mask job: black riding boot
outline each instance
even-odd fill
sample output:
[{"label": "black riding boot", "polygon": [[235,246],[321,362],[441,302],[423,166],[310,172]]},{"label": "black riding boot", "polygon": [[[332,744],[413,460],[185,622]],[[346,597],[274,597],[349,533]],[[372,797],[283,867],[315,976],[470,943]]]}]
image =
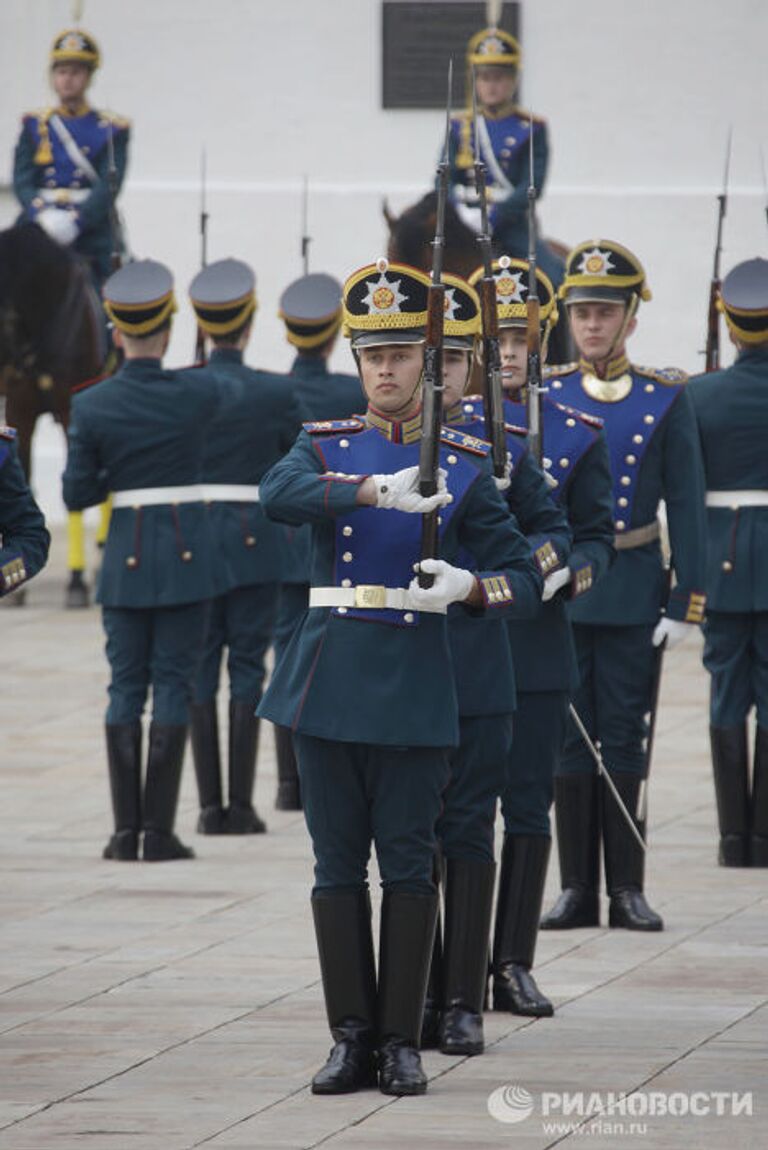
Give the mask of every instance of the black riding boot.
[{"label": "black riding boot", "polygon": [[255,708],[253,703],[231,700],[229,706],[229,793],[228,826],[230,834],[266,833],[266,825],[253,808],[253,796],[259,735],[259,721],[254,714]]},{"label": "black riding boot", "polygon": [[768,730],[759,726],[756,728],[753,778],[752,782],[750,858],[752,867],[768,867]]},{"label": "black riding boot", "polygon": [[115,831],[103,851],[103,858],[121,861],[132,861],[138,859],[138,838],[141,825],[141,743],[142,733],[141,722],[137,721],[125,724],[106,724],[106,735],[110,788],[114,817]]},{"label": "black riding boot", "polygon": [[597,774],[584,774],[559,775],[554,779],[556,823],[562,891],[551,911],[542,918],[540,925],[541,930],[567,929],[599,925],[600,806]]},{"label": "black riding boot", "polygon": [[553,1005],[539,990],[531,973],[540,918],[551,840],[545,836],[505,835],[501,858],[501,870],[497,902],[493,949],[493,1010],[506,1011],[525,1016],[546,1017],[553,1015]]},{"label": "black riding boot", "polygon": [[388,1095],[417,1095],[427,1092],[427,1079],[422,1068],[418,1047],[422,1024],[427,981],[434,938],[438,895],[385,891],[382,899],[378,991],[379,1045],[379,1079],[381,1092]]},{"label": "black riding boot", "polygon": [[295,754],[293,744],[293,733],[289,727],[274,725],[274,734],[277,764],[278,786],[275,803],[275,808],[279,810],[296,811],[303,809],[300,792],[300,785]]},{"label": "black riding boot", "polygon": [[[603,834],[606,886],[609,897],[609,926],[645,932],[663,930],[663,922],[660,916],[650,908],[643,893],[644,879],[644,854],[632,833],[614,797],[603,782]],[[616,788],[641,835],[645,841],[645,820],[637,817],[637,810],[642,781],[639,776],[618,772],[611,776]]]},{"label": "black riding boot", "polygon": [[227,833],[225,812],[223,808],[221,770],[217,709],[215,699],[206,702],[192,705],[190,731],[192,752],[200,806],[200,813],[197,824],[197,832],[204,834],[216,835]]},{"label": "black riding boot", "polygon": [[148,758],[145,789],[144,836],[143,857],[145,861],[165,861],[194,858],[194,851],[183,844],[173,832],[181,780],[185,744],[187,729],[186,725],[166,725],[153,722],[150,726]]},{"label": "black riding boot", "polygon": [[496,864],[472,859],[449,859],[446,866],[444,960],[444,1011],[440,1033],[440,1051],[448,1055],[477,1055],[484,1051],[484,1040],[482,1015],[488,971],[488,951]]},{"label": "black riding boot", "polygon": [[[718,857],[719,865],[729,867],[749,867],[749,836],[750,832],[747,727],[744,723],[733,727],[710,727],[710,741],[720,838]],[[755,762],[757,764],[757,744]]]},{"label": "black riding boot", "polygon": [[345,892],[319,891],[312,896],[313,915],[328,1021],[335,1044],[325,1065],[313,1078],[311,1090],[316,1094],[336,1094],[353,1092],[364,1087],[375,1087],[377,1082],[375,1048],[376,1002],[376,981],[369,898],[366,891]]}]

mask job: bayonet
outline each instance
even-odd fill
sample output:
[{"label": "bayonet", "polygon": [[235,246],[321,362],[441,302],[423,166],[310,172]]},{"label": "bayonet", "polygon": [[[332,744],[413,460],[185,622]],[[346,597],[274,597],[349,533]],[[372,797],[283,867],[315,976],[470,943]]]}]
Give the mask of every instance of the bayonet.
[{"label": "bayonet", "polygon": [[301,256],[303,269],[303,273],[306,277],[309,271],[309,249],[311,241],[311,237],[308,233],[308,176],[304,175],[303,180],[302,203],[302,225],[301,248]]},{"label": "bayonet", "polygon": [[537,277],[537,257],[536,190],[534,179],[534,164],[533,143],[534,123],[532,113],[530,119],[529,150],[529,182],[527,195],[528,205],[528,291],[526,300],[527,316],[527,362],[526,393],[530,452],[538,466],[542,468],[543,456],[541,401],[543,389],[542,380],[540,311]]},{"label": "bayonet", "polygon": [[732,142],[732,128],[729,128],[727,141],[723,188],[722,192],[718,195],[718,211],[712,279],[710,285],[705,363],[706,372],[717,371],[720,366],[720,323],[717,303],[721,284],[720,275],[720,264],[722,248],[723,224],[726,215]]}]

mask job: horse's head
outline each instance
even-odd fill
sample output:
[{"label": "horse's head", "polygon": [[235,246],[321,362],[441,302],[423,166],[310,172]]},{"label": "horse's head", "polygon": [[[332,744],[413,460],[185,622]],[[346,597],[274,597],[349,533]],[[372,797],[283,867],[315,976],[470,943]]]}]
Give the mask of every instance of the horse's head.
[{"label": "horse's head", "polygon": [[[432,244],[435,232],[437,212],[437,194],[432,190],[396,218],[385,203],[383,210],[389,229],[388,258],[407,263],[426,271],[431,270],[433,249]],[[450,200],[446,204],[444,225],[445,235],[444,270],[467,277],[479,263],[480,256],[475,233],[462,220]]]}]

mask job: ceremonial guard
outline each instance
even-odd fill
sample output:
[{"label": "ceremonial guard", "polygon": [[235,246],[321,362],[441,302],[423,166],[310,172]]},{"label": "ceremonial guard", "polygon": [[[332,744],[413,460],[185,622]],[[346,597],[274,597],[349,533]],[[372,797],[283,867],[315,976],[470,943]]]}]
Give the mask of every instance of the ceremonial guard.
[{"label": "ceremonial guard", "polygon": [[[444,1054],[479,1055],[484,1049],[482,1013],[488,972],[488,948],[496,868],[494,858],[494,825],[498,796],[504,789],[512,740],[518,663],[513,657],[508,629],[491,618],[474,618],[458,605],[451,605],[448,616],[450,648],[456,684],[460,723],[460,741],[450,757],[451,774],[436,832],[444,865],[445,930],[442,961],[436,942],[421,1045],[438,1045]],[[509,428],[506,437],[509,476],[497,481],[520,529],[526,535],[542,579],[568,562],[571,535],[562,509],[550,498],[547,480],[528,454],[524,430]],[[444,347],[444,410],[447,427],[488,438],[481,403],[462,399],[472,370],[474,345],[480,328],[480,302],[472,286],[454,276],[443,274],[447,294]],[[535,639],[521,657],[521,663],[534,658]]]},{"label": "ceremonial guard", "polygon": [[[290,369],[289,382],[308,420],[343,419],[365,410],[366,402],[357,376],[329,371],[328,362],[337,340],[342,320],[341,283],[327,273],[309,273],[290,283],[280,298],[279,315],[285,325],[287,340],[297,351]],[[311,528],[306,525],[288,529],[288,550],[281,582],[277,619],[274,636],[275,664],[279,661],[297,624],[307,609],[310,578]],[[300,791],[292,735],[289,729],[275,726],[278,784],[275,807],[280,810],[301,810]]]},{"label": "ceremonial guard", "polygon": [[[288,550],[284,529],[266,518],[259,502],[259,482],[268,468],[290,449],[301,427],[301,407],[293,389],[287,388],[283,377],[248,368],[243,361],[257,307],[253,269],[239,260],[225,259],[208,265],[192,280],[190,295],[200,331],[214,344],[207,371],[217,380],[220,402],[216,416],[206,430],[202,477],[216,543],[223,592],[211,603],[202,662],[197,676],[191,726],[191,741],[201,809],[197,830],[206,834],[263,832],[267,828],[252,806],[260,725],[254,713],[263,691],[266,655],[272,640],[280,581]],[[224,807],[217,709],[217,696],[222,657],[226,647],[229,678],[228,807]]]},{"label": "ceremonial guard", "polygon": [[90,108],[85,95],[100,61],[100,52],[92,36],[78,29],[70,29],[57,36],[51,51],[51,81],[60,105],[25,115],[14,159],[14,191],[23,209],[22,218],[36,222],[58,241],[82,255],[89,265],[95,283],[99,288],[112,271],[110,255],[120,249],[120,237],[112,234],[118,220],[114,203],[126,171],[129,124],[125,119]]},{"label": "ceremonial guard", "polygon": [[[474,176],[475,155],[479,156],[486,165],[489,215],[495,250],[523,257],[528,251],[527,209],[528,186],[533,183],[539,200],[543,193],[549,158],[547,122],[516,106],[514,97],[518,82],[521,54],[519,43],[512,35],[495,26],[476,33],[469,42],[467,53],[466,108],[451,122],[451,200],[466,224],[480,231],[480,206]],[[558,284],[562,277],[562,265],[545,243],[537,245],[537,257],[542,268]],[[472,106],[476,98],[478,112],[476,141]],[[533,171],[531,180],[531,134],[533,149]]]},{"label": "ceremonial guard", "polygon": [[44,517],[33,496],[18,458],[15,445],[16,433],[12,427],[0,426],[0,597],[10,594],[29,580],[45,566],[51,541]]},{"label": "ceremonial guard", "polygon": [[[500,790],[505,833],[502,851],[492,958],[494,1009],[534,1016],[550,1016],[553,1007],[531,976],[551,841],[549,813],[553,796],[553,778],[564,745],[570,697],[577,685],[576,657],[565,603],[585,595],[602,578],[613,560],[612,492],[608,450],[598,421],[528,390],[528,322],[529,266],[527,261],[505,257],[493,262],[507,439],[510,449],[525,450],[531,403],[537,403],[542,449],[542,464],[548,477],[549,499],[567,518],[573,538],[566,550],[556,535],[548,538],[511,486],[507,501],[536,550],[546,579],[543,603],[535,620],[508,624],[516,677],[517,697],[513,740],[506,761],[507,771]],[[557,320],[557,307],[551,280],[537,268],[541,356],[545,359],[549,335]],[[482,409],[475,396],[461,403],[464,421],[482,420]],[[479,284],[484,271],[480,267],[469,279]]]},{"label": "ceremonial guard", "polygon": [[[568,309],[572,333],[581,357],[578,363],[548,368],[545,374],[552,398],[603,420],[611,460],[616,561],[597,589],[570,606],[578,659],[579,687],[572,702],[592,741],[599,741],[604,763],[641,836],[645,830],[645,789],[649,759],[645,715],[652,710],[663,645],[672,646],[702,621],[704,606],[704,483],[696,425],[683,371],[630,365],[624,345],[636,328],[638,304],[651,297],[642,266],[633,254],[614,241],[590,240],[569,253],[561,294]],[[541,921],[543,930],[598,925],[599,852],[601,822],[610,926],[646,931],[663,929],[662,919],[648,905],[644,896],[644,855],[612,794],[597,776],[594,757],[572,722],[555,786],[557,828],[563,891],[552,911]],[[675,584],[671,591],[661,552],[657,511],[662,498],[666,503]]]},{"label": "ceremonial guard", "polygon": [[[704,661],[711,676],[710,739],[720,833],[719,862],[725,866],[768,866],[768,455],[765,450],[768,413],[768,261],[756,258],[737,265],[724,279],[719,303],[738,354],[734,366],[692,379],[688,389],[698,421],[707,490],[707,602]],[[753,707],[757,715],[751,788],[749,781],[747,719]]]},{"label": "ceremonial guard", "polygon": [[[458,743],[458,717],[444,614],[451,601],[504,617],[535,612],[542,580],[488,472],[469,460],[487,455],[487,446],[454,430],[437,445],[441,475],[436,495],[420,496],[417,464],[422,434],[420,404],[429,278],[417,270],[382,260],[353,274],[344,286],[345,317],[369,406],[363,418],[309,424],[288,456],[270,471],[260,486],[266,513],[291,523],[313,523],[313,577],[308,610],[277,669],[259,712],[294,731],[305,813],[316,859],[312,904],[328,1018],[335,1044],[328,1062],[312,1081],[314,1093],[342,1093],[377,1082],[385,1094],[421,1094],[427,1084],[417,1052],[438,903],[433,881],[434,829],[448,775],[448,749]],[[373,840],[383,886],[378,981],[374,961],[366,869]],[[435,582],[427,589],[416,582],[423,515],[440,507],[439,545],[443,560],[423,558],[420,570]],[[494,570],[477,574],[451,564],[463,545],[481,568],[492,561]]]},{"label": "ceremonial guard", "polygon": [[[216,576],[221,567],[201,486],[201,464],[208,428],[218,409],[217,382],[202,369],[195,373],[172,372],[161,367],[175,307],[172,276],[162,264],[147,259],[125,265],[104,285],[105,307],[126,360],[118,373],[74,395],[63,489],[65,505],[74,511],[98,504],[113,493],[112,513],[98,587],[111,674],[105,733],[116,830],[104,851],[105,858],[128,860],[138,858],[139,834],[143,828],[143,859],[151,861],[193,857],[173,832],[195,673],[202,650],[208,601],[218,592]],[[150,686],[152,690],[152,716],[143,800],[141,782],[141,718]]]}]

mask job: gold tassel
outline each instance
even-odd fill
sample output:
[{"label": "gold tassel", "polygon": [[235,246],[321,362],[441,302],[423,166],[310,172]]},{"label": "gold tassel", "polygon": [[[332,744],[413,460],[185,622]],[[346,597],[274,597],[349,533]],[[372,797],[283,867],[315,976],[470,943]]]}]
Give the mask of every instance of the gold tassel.
[{"label": "gold tassel", "polygon": [[53,155],[51,147],[48,127],[47,116],[38,118],[39,141],[33,162],[37,165],[48,166],[53,163]]}]

